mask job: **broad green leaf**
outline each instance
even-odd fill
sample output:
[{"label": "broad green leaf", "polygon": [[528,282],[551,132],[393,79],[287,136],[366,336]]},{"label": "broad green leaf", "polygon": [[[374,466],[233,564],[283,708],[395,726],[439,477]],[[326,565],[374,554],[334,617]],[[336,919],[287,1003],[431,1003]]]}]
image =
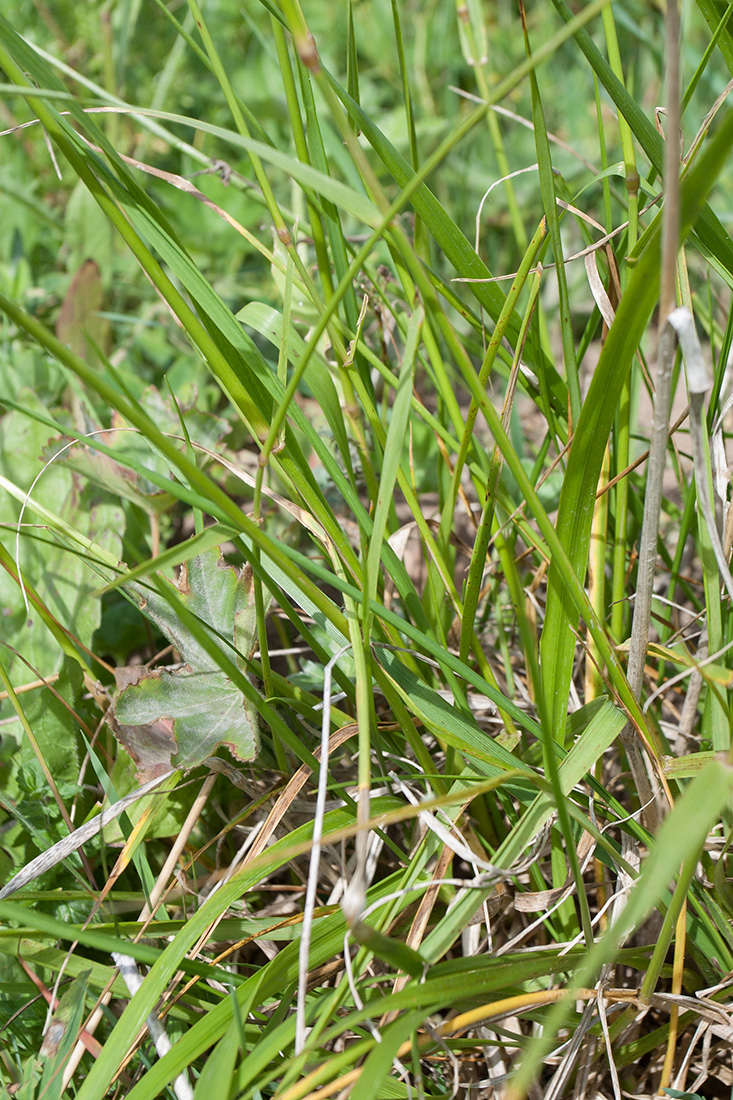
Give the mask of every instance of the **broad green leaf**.
[{"label": "broad green leaf", "polygon": [[109,338],[109,322],[100,315],[103,305],[103,293],[99,267],[93,260],[87,259],[74,274],[68,288],[56,322],[56,333],[59,339],[91,364],[97,364],[99,357],[96,347],[106,352]]},{"label": "broad green leaf", "polygon": [[[106,845],[114,847],[123,845],[130,835],[130,827],[134,827],[145,817],[145,838],[174,837],[180,832],[181,821],[185,819],[195,798],[195,787],[182,783],[156,797],[155,810],[152,814],[148,800],[140,799],[126,809],[123,814],[105,824],[101,834]],[[137,767],[129,745],[126,752],[118,753],[114,764],[99,780],[106,793],[105,807],[139,788],[141,775],[145,780],[170,767],[170,756],[176,747],[165,722],[153,723],[149,741],[143,741],[148,727],[137,730],[133,727],[128,731],[131,739],[143,740],[141,751],[144,755],[146,767]]]},{"label": "broad green leaf", "polygon": [[66,259],[66,268],[72,274],[80,270],[87,261],[94,262],[98,271],[98,276],[108,289],[112,278],[113,270],[112,253],[113,231],[109,222],[82,182],[78,179],[66,202],[64,213],[64,241],[68,251]]},{"label": "broad green leaf", "polygon": [[[40,473],[30,499],[58,514],[70,529],[107,550],[115,561],[119,559],[124,521],[122,510],[114,499],[54,464],[44,470],[43,455],[51,433],[47,427],[14,410],[0,419],[0,474],[17,488],[20,500]],[[30,507],[25,510],[20,544],[20,566],[23,576],[34,586],[50,612],[69,631],[89,647],[100,620],[100,603],[92,594],[99,585],[99,577],[78,554],[59,544]],[[11,677],[17,684],[58,671],[62,650],[37,616],[33,616],[33,626],[27,626],[27,616],[19,586],[5,570],[0,570],[0,606],[4,607],[3,638],[22,652],[31,668],[11,659]],[[20,505],[7,491],[0,494],[0,539],[13,560],[16,556],[15,525],[19,517]],[[19,389],[19,398],[32,409],[44,410],[37,397],[31,390]]]},{"label": "broad green leaf", "polygon": [[[51,688],[43,688],[21,698],[25,714],[31,726],[45,761],[61,793],[76,791],[79,777],[78,733],[79,725],[76,715],[82,705],[83,677],[79,664],[67,656],[63,662],[58,678]],[[32,748],[24,738],[20,756],[23,768],[35,771],[39,789],[46,785]]]},{"label": "broad green leaf", "polygon": [[[114,730],[137,763],[140,775],[148,778],[170,765],[177,768],[194,768],[224,743],[238,760],[253,759],[257,750],[257,713],[190,630],[184,625],[171,605],[158,593],[135,582],[122,586],[139,599],[140,609],[172,643],[186,666],[178,670],[156,669],[116,670],[121,689],[114,703]],[[225,563],[218,548],[214,547],[183,564],[176,589],[177,596],[223,653],[235,648],[239,668],[244,668],[256,645],[256,629],[250,571],[239,572]]]}]

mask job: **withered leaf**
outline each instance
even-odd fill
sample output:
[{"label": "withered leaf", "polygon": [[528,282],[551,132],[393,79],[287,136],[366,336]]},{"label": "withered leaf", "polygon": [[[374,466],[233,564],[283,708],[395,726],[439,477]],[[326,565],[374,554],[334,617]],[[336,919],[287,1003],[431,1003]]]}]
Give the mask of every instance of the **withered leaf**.
[{"label": "withered leaf", "polygon": [[[252,759],[257,753],[257,711],[180,619],[173,608],[158,592],[135,583],[125,586],[136,598],[142,611],[172,643],[184,663],[183,668],[122,671],[111,715],[113,730],[136,762],[141,782],[153,777],[169,767],[193,768],[224,744],[241,761]],[[250,569],[236,570],[225,562],[216,546],[183,564],[175,590],[177,597],[195,617],[220,651],[243,668],[256,647],[256,624]],[[222,639],[231,640],[236,651]]]},{"label": "withered leaf", "polygon": [[98,358],[90,340],[104,352],[109,338],[109,322],[99,314],[103,307],[103,289],[98,265],[92,259],[87,259],[81,265],[72,278],[57,318],[55,335],[82,358],[91,363],[96,363]]}]

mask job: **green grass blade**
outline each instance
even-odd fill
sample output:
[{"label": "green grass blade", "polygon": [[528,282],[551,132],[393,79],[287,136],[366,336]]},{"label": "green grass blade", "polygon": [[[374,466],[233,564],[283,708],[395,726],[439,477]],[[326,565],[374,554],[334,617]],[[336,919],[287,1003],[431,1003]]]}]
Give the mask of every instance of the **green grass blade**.
[{"label": "green grass blade", "polygon": [[[659,230],[658,223],[634,271],[601,354],[576,430],[568,459],[556,525],[556,530],[576,575],[584,578],[587,565],[593,506],[604,452],[625,379],[656,300],[659,274]],[[554,565],[550,569],[547,608],[541,648],[543,678],[556,738],[562,740],[575,641],[572,631],[577,619],[567,587]],[[711,140],[704,158],[683,179],[681,200],[682,214],[682,240],[689,233],[703,204],[708,190],[720,171],[733,141],[733,115],[729,115]]]}]

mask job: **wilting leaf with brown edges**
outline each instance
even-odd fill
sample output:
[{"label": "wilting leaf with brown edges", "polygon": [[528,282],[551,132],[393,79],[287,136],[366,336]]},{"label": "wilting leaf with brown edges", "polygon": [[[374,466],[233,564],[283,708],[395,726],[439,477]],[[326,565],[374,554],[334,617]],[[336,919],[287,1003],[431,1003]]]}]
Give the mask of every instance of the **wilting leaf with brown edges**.
[{"label": "wilting leaf with brown edges", "polygon": [[[257,753],[257,714],[235,685],[178,617],[173,607],[158,593],[135,583],[125,587],[138,598],[142,612],[166,635],[184,662],[184,668],[118,670],[118,692],[111,717],[115,733],[137,763],[140,780],[151,778],[168,766],[194,768],[224,743],[238,760],[252,759]],[[250,569],[238,571],[226,563],[216,547],[183,564],[175,594],[202,625],[219,650],[242,668],[256,647],[256,626]],[[237,653],[223,639],[231,640]]]},{"label": "wilting leaf with brown edges", "polygon": [[68,288],[56,322],[56,333],[59,339],[86,361],[96,363],[99,359],[89,340],[105,352],[109,334],[109,322],[100,316],[103,305],[103,289],[98,265],[92,259],[86,259],[75,273]]}]

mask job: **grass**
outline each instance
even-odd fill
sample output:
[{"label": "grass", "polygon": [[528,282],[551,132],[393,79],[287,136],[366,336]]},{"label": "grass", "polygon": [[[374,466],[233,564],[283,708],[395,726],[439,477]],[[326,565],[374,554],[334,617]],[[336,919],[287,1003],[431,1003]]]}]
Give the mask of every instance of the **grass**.
[{"label": "grass", "polygon": [[0,26],[4,140],[0,177],[0,552],[3,622],[0,768],[0,1082],[7,1097],[158,1097],[327,1098],[729,1095],[733,1072],[723,1053],[711,1064],[707,1044],[728,1021],[732,902],[728,873],[731,811],[728,409],[733,251],[728,233],[733,119],[723,108],[733,62],[732,5],[703,0],[682,9],[679,83],[674,82],[675,17],[635,3],[508,6],[279,3],[75,6],[24,2]]}]

